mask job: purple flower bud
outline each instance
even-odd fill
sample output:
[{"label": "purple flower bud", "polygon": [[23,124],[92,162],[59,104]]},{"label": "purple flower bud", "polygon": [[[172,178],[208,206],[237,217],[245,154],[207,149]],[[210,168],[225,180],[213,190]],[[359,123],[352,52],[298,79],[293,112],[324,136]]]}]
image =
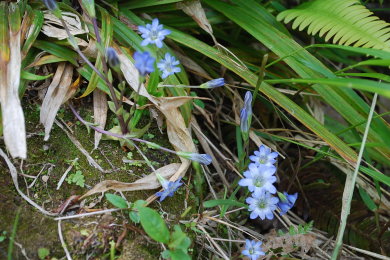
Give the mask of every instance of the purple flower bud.
[{"label": "purple flower bud", "polygon": [[213,88],[220,87],[225,85],[225,81],[224,78],[216,78],[218,79],[214,79],[200,85],[200,88]]},{"label": "purple flower bud", "polygon": [[201,163],[202,164],[207,165],[211,164],[212,160],[212,158],[210,155],[206,154],[202,154],[186,152],[177,152],[177,156],[178,155],[184,158]]},{"label": "purple flower bud", "polygon": [[110,67],[117,71],[119,70],[120,62],[119,58],[115,50],[112,47],[108,47],[106,51],[107,60]]}]

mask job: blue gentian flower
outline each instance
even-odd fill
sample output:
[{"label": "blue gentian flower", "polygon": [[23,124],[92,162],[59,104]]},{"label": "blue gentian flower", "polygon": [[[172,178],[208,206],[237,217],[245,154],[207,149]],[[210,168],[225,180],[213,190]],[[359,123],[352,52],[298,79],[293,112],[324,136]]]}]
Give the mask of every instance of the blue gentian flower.
[{"label": "blue gentian flower", "polygon": [[107,47],[106,54],[108,63],[112,69],[118,70],[119,69],[120,61],[118,56],[114,48],[110,47],[108,49]]},{"label": "blue gentian flower", "polygon": [[220,87],[225,85],[225,81],[224,78],[218,78],[216,79],[215,79],[208,81],[207,82],[200,85],[200,88],[213,88]]},{"label": "blue gentian flower", "polygon": [[251,124],[252,116],[252,93],[249,91],[247,91],[245,95],[244,101],[244,105],[240,113],[240,125],[241,131],[243,138],[245,141],[248,140],[249,134],[249,128]]},{"label": "blue gentian flower", "polygon": [[248,114],[248,115],[252,115],[252,93],[249,91],[247,91],[244,98],[244,108],[247,110]]},{"label": "blue gentian flower", "polygon": [[272,220],[274,216],[273,212],[276,210],[279,199],[276,197],[267,192],[261,192],[257,190],[253,194],[252,192],[252,197],[248,197],[245,202],[249,204],[249,211],[251,211],[250,218],[254,219],[258,217],[263,220],[266,218],[270,220]]},{"label": "blue gentian flower", "polygon": [[161,184],[163,188],[163,191],[159,192],[156,193],[156,196],[161,198],[159,199],[160,203],[162,201],[167,197],[172,197],[178,188],[184,184],[181,182],[181,178],[180,178],[174,182],[165,180],[165,178],[162,182],[160,179]]},{"label": "blue gentian flower", "polygon": [[258,192],[268,192],[272,194],[276,193],[276,189],[273,184],[277,180],[274,174],[277,168],[263,165],[257,165],[253,163],[248,165],[248,170],[243,173],[245,178],[242,179],[237,183],[241,186],[248,186],[249,191],[253,192],[257,191]]},{"label": "blue gentian flower", "polygon": [[176,154],[184,158],[201,163],[202,164],[207,165],[211,164],[212,160],[212,158],[210,155],[206,154],[202,154],[186,152],[177,152]]},{"label": "blue gentian flower", "polygon": [[175,59],[176,58],[168,53],[166,53],[165,56],[165,58],[160,61],[157,65],[158,68],[163,72],[162,77],[164,79],[168,77],[168,76],[181,71],[180,67],[176,67],[178,64],[179,66],[179,61]]},{"label": "blue gentian flower", "polygon": [[271,152],[271,149],[264,145],[262,145],[259,147],[259,151],[255,151],[254,154],[255,155],[249,156],[250,160],[259,165],[273,166],[276,161],[275,159],[278,155],[278,153],[276,152]]},{"label": "blue gentian flower", "polygon": [[243,107],[240,113],[240,126],[241,132],[246,133],[250,132],[249,131],[248,116],[247,110],[244,108]]},{"label": "blue gentian flower", "polygon": [[245,246],[245,248],[242,252],[243,255],[246,256],[252,260],[257,260],[260,256],[264,256],[266,254],[262,251],[261,244],[262,246],[262,242],[261,241],[257,241],[251,240],[246,239]]},{"label": "blue gentian flower", "polygon": [[142,34],[141,37],[144,39],[140,45],[145,46],[149,44],[154,44],[159,48],[163,47],[163,43],[162,41],[164,40],[165,36],[171,33],[171,31],[167,29],[163,29],[163,25],[159,24],[159,20],[157,18],[153,19],[152,24],[148,24],[145,26],[139,26],[138,29]]},{"label": "blue gentian flower", "polygon": [[154,66],[155,58],[151,56],[149,52],[142,52],[144,53],[139,52],[135,52],[133,56],[133,57],[135,61],[135,66],[138,70],[141,75],[143,76],[154,71]]},{"label": "blue gentian flower", "polygon": [[292,194],[291,195],[286,192],[283,192],[283,195],[278,192],[278,193],[280,200],[277,205],[279,207],[280,211],[280,215],[283,215],[289,210],[293,207],[297,199],[298,195],[298,193]]}]

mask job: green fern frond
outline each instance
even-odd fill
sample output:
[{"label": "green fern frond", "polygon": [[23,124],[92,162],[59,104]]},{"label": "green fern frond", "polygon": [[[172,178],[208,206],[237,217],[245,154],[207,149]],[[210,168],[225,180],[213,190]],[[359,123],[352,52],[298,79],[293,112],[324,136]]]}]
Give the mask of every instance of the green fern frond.
[{"label": "green fern frond", "polygon": [[303,4],[295,8],[281,12],[277,17],[279,21],[284,20],[285,23],[295,20],[292,25],[293,30],[297,28],[301,31],[308,26],[308,33],[314,35],[318,33],[320,37],[325,36],[325,41],[329,41],[333,36],[333,43],[343,45],[379,49],[390,51],[390,24],[381,20],[365,7],[356,0],[314,0],[314,1]]}]

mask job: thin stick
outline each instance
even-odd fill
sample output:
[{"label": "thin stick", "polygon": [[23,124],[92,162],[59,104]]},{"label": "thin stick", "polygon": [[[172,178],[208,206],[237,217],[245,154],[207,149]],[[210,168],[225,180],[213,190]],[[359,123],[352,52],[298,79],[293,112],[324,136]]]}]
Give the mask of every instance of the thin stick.
[{"label": "thin stick", "polygon": [[332,256],[331,260],[336,260],[338,257],[340,249],[342,245],[343,237],[345,230],[348,216],[350,213],[351,202],[355,186],[357,175],[358,175],[359,167],[361,163],[366,142],[369,130],[370,130],[370,126],[376,104],[378,94],[375,92],[372,103],[371,108],[369,113],[365,130],[362,141],[361,146],[356,164],[355,169],[352,175],[348,175],[346,181],[343,195],[343,199],[340,223],[335,246]]},{"label": "thin stick", "polygon": [[85,213],[74,215],[66,216],[62,217],[58,217],[53,220],[63,220],[68,219],[79,218],[89,216],[95,215],[102,214],[110,212],[120,211],[122,209],[118,209],[116,208],[114,209],[110,209],[98,211],[93,212]]},{"label": "thin stick", "polygon": [[60,219],[58,222],[58,232],[60,241],[63,248],[65,252],[66,256],[68,260],[72,260],[72,258],[68,250],[62,234],[61,221]]}]

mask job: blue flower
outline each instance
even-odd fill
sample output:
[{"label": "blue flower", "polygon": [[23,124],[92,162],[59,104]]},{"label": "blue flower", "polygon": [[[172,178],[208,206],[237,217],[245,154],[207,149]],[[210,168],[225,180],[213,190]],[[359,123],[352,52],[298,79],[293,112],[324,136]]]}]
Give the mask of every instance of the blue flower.
[{"label": "blue flower", "polygon": [[255,151],[253,156],[248,157],[251,159],[250,160],[259,165],[273,166],[276,161],[275,159],[278,155],[278,153],[276,152],[271,152],[271,149],[264,145],[262,145],[259,147],[259,151]]},{"label": "blue flower", "polygon": [[279,208],[281,212],[280,211],[280,215],[283,215],[289,210],[293,207],[297,199],[298,195],[298,193],[293,194],[289,195],[287,192],[283,192],[283,195],[278,192],[278,193],[280,200],[277,205]]},{"label": "blue flower", "polygon": [[245,141],[248,140],[249,132],[249,128],[251,124],[252,116],[252,93],[249,91],[247,91],[245,95],[244,101],[244,105],[240,113],[240,126],[243,138]]},{"label": "blue flower", "polygon": [[133,56],[133,57],[135,61],[135,66],[138,70],[141,75],[144,76],[148,73],[150,73],[154,71],[154,66],[155,58],[151,56],[149,52],[142,52],[144,53],[139,52],[135,52]]},{"label": "blue flower", "polygon": [[181,178],[180,178],[174,182],[165,180],[165,179],[161,182],[163,189],[163,191],[159,192],[156,193],[156,196],[161,198],[159,200],[160,202],[163,201],[167,196],[172,197],[176,191],[183,183],[181,182]]},{"label": "blue flower", "polygon": [[184,158],[201,163],[202,164],[207,165],[211,164],[212,160],[212,158],[210,155],[206,154],[202,154],[186,152],[177,152],[177,156],[178,155]]},{"label": "blue flower", "polygon": [[106,54],[108,63],[112,69],[118,70],[119,69],[120,61],[118,56],[114,48],[110,47],[108,49],[107,47]]},{"label": "blue flower", "polygon": [[216,79],[215,79],[208,81],[207,82],[200,85],[200,88],[213,88],[220,87],[225,85],[225,81],[224,78],[218,78]]},{"label": "blue flower", "polygon": [[141,37],[144,39],[140,45],[145,46],[151,43],[151,44],[155,44],[160,49],[163,45],[162,41],[164,40],[165,36],[171,33],[171,31],[166,29],[163,29],[163,25],[159,24],[159,20],[157,18],[153,19],[152,24],[148,24],[145,26],[139,26],[138,29],[142,34]]},{"label": "blue flower", "polygon": [[248,116],[251,115],[252,115],[252,93],[249,91],[247,91],[244,98],[244,107],[247,111],[248,112]]},{"label": "blue flower", "polygon": [[247,186],[250,192],[256,192],[254,191],[263,192],[268,192],[272,194],[276,193],[276,189],[273,184],[277,180],[274,174],[277,168],[273,167],[269,167],[264,165],[257,165],[252,163],[248,165],[248,170],[243,173],[245,177],[237,183],[241,186]]},{"label": "blue flower", "polygon": [[257,260],[260,256],[264,256],[266,254],[262,251],[261,246],[262,242],[260,241],[257,242],[253,240],[250,240],[246,239],[245,246],[245,248],[242,252],[243,255],[248,257],[252,260]]},{"label": "blue flower", "polygon": [[250,218],[254,219],[258,217],[263,220],[266,218],[270,220],[272,220],[274,216],[273,212],[276,210],[277,206],[276,204],[279,202],[279,199],[276,197],[267,192],[261,192],[257,190],[253,194],[252,192],[252,197],[248,197],[245,202],[249,204],[249,211],[251,211]]},{"label": "blue flower", "polygon": [[168,53],[166,53],[165,56],[165,58],[160,61],[157,65],[158,68],[163,72],[162,77],[164,79],[170,75],[177,73],[181,71],[180,67],[176,67],[178,64],[179,66],[179,61],[176,60],[174,56],[173,56]]}]

